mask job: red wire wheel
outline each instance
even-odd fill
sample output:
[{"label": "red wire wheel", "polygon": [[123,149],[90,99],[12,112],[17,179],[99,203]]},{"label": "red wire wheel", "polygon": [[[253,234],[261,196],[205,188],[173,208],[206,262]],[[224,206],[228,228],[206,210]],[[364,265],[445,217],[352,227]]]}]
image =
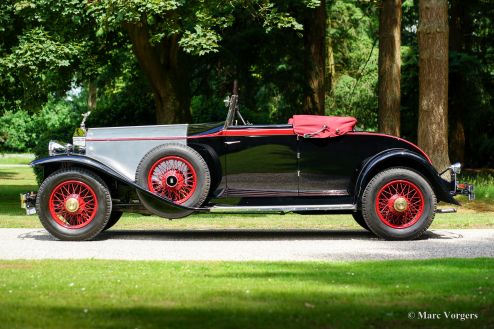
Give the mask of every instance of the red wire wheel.
[{"label": "red wire wheel", "polygon": [[402,229],[407,228],[415,224],[420,219],[424,212],[424,197],[422,191],[414,184],[407,180],[394,180],[384,185],[378,192],[375,204],[377,214],[380,220],[387,226],[397,229]]},{"label": "red wire wheel", "polygon": [[157,194],[174,202],[174,203],[181,204],[187,201],[194,193],[197,187],[197,174],[190,162],[183,158],[178,156],[165,156],[154,163],[149,172],[147,180],[148,182],[148,189],[152,192]]},{"label": "red wire wheel", "polygon": [[57,185],[51,192],[49,200],[49,211],[53,220],[60,225],[69,229],[79,229],[86,226],[95,218],[98,208],[98,202],[96,194],[92,188],[87,184],[81,181],[75,180],[68,180]]}]

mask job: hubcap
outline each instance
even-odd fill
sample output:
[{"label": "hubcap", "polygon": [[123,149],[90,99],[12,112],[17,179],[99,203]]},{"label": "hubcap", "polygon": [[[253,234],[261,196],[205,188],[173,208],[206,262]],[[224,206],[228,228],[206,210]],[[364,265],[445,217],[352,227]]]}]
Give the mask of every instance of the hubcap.
[{"label": "hubcap", "polygon": [[394,205],[393,206],[396,211],[401,213],[402,212],[406,211],[408,207],[408,203],[405,198],[401,197],[399,197],[394,201]]},{"label": "hubcap", "polygon": [[79,208],[79,203],[78,199],[74,197],[71,197],[67,199],[65,203],[65,208],[66,208],[68,212],[73,213],[77,212],[77,211]]},{"label": "hubcap", "polygon": [[170,187],[175,187],[178,181],[176,177],[172,175],[166,178],[166,185]]}]

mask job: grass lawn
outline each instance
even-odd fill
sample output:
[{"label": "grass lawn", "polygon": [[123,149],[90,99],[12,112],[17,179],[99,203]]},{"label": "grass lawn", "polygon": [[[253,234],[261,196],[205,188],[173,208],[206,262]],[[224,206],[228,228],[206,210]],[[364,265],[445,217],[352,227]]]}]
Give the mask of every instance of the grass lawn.
[{"label": "grass lawn", "polygon": [[0,164],[4,165],[11,164],[28,164],[35,159],[33,154],[26,153],[22,154],[1,154],[0,152]]},{"label": "grass lawn", "polygon": [[[272,214],[241,214],[235,215],[213,214],[197,214],[181,219],[171,221],[154,216],[145,216],[134,214],[125,214],[113,229],[233,229],[237,228],[242,229],[303,229],[362,229],[354,221],[350,215],[306,215],[288,214],[284,215]],[[26,216],[23,209],[19,208],[19,194],[26,191],[37,190],[34,175],[30,167],[0,167],[0,227],[7,228],[35,228],[41,226],[36,216]],[[438,214],[432,225],[432,229],[451,228],[494,228],[494,202],[489,199],[482,198],[477,201],[472,202],[460,197],[465,206],[458,208],[459,212],[455,214]]]},{"label": "grass lawn", "polygon": [[[5,328],[181,328],[399,328],[494,328],[494,259],[445,259],[440,260],[319,263],[315,262],[285,263],[250,262],[246,263],[222,262],[137,262],[92,260],[78,261],[0,261],[0,327]],[[476,314],[478,319],[465,321],[446,319],[443,312]],[[418,319],[418,312],[441,313],[442,320]],[[415,312],[415,319],[408,319],[409,312]]]}]

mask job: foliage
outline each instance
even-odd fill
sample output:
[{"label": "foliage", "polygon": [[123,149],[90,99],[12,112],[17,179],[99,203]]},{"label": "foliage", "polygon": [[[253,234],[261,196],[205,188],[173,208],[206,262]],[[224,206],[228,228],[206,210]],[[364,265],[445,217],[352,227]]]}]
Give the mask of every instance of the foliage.
[{"label": "foliage", "polygon": [[328,31],[330,37],[335,59],[336,80],[334,89],[327,97],[327,105],[326,112],[331,115],[351,115],[357,117],[359,121],[359,127],[368,130],[377,130],[377,68],[378,50],[376,46],[377,18],[374,11],[375,7],[362,3],[336,0],[331,3],[328,12],[331,24]]},{"label": "foliage", "polygon": [[[44,105],[40,112],[30,115],[26,110],[12,111],[7,111],[0,119],[0,137],[1,149],[12,152],[33,151],[37,144],[45,141],[44,136],[50,135],[49,138],[53,137],[55,131],[68,128],[74,125],[78,118],[78,114],[73,105],[63,101],[57,101],[52,99]],[[69,130],[69,134],[73,132],[73,128]]]},{"label": "foliage", "polygon": [[[0,121],[0,149],[21,151],[33,150],[35,141],[42,142],[40,132],[67,125],[68,135],[77,123],[79,114],[86,111],[87,86],[90,81],[98,86],[97,109],[88,120],[89,126],[141,124],[154,124],[154,88],[143,74],[128,38],[126,27],[130,24],[141,24],[147,26],[151,44],[156,46],[173,36],[177,38],[181,49],[188,54],[186,70],[190,71],[191,108],[194,122],[224,120],[225,112],[222,101],[231,91],[232,81],[238,78],[240,89],[240,107],[246,118],[253,123],[282,123],[302,109],[302,102],[307,86],[304,64],[303,18],[308,8],[315,8],[321,2],[314,0],[256,0],[210,1],[166,0],[161,1],[127,0],[8,0],[0,2],[0,113],[5,115]],[[327,31],[333,49],[336,73],[333,90],[326,97],[326,115],[356,115],[361,129],[374,130],[377,124],[377,41],[379,1],[326,0],[329,27]],[[461,102],[465,113],[466,165],[483,167],[494,164],[493,98],[494,94],[494,48],[490,41],[493,37],[494,5],[486,0],[474,0],[464,4],[465,17],[469,23],[466,48],[450,54],[450,72],[465,77],[464,89],[450,91],[450,102]],[[401,112],[403,137],[416,141],[418,95],[417,0],[404,0],[402,8],[402,101]],[[44,124],[40,113],[54,107],[55,102],[75,116],[75,121]],[[75,90],[76,97],[66,97]],[[61,115],[63,110],[52,110]]]},{"label": "foliage", "polygon": [[0,87],[3,91],[0,100],[0,112],[7,110],[26,110],[30,112],[37,111],[49,99],[48,95],[55,95],[60,98],[70,89],[74,80],[79,76],[84,76],[88,67],[88,58],[92,58],[94,53],[94,46],[91,36],[91,24],[84,10],[85,1],[81,0],[60,1],[54,0],[21,1],[7,0],[0,3],[0,16],[3,24],[0,33]]},{"label": "foliage", "polygon": [[[180,37],[179,43],[183,50],[192,54],[201,55],[219,51],[219,44],[222,39],[221,31],[233,25],[235,21],[234,13],[239,10],[244,10],[258,19],[262,21],[262,25],[268,33],[273,29],[291,28],[299,31],[303,27],[287,12],[282,9],[281,1],[276,5],[268,0],[242,0],[213,2],[201,1],[174,0],[158,1],[136,0],[131,1],[119,0],[102,0],[92,2],[88,6],[88,11],[95,19],[99,26],[98,34],[102,35],[107,32],[119,31],[124,24],[145,24],[149,29],[151,42],[156,45],[167,36],[176,35]],[[301,1],[310,7],[320,3],[317,1]]]}]

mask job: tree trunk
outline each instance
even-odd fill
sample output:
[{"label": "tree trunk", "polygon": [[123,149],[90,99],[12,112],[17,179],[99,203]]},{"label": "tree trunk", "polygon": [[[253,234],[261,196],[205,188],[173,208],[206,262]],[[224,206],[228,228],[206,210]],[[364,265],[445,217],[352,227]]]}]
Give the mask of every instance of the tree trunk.
[{"label": "tree trunk", "polygon": [[166,38],[156,45],[151,45],[149,41],[149,34],[145,19],[138,23],[126,23],[125,26],[133,45],[133,50],[144,73],[150,82],[154,96],[157,122],[167,124],[191,122],[190,101],[190,88],[188,80],[188,72],[184,63],[185,54],[179,48],[177,35]]},{"label": "tree trunk", "polygon": [[325,75],[324,80],[325,88],[325,96],[328,97],[330,96],[334,89],[335,84],[336,80],[336,74],[334,56],[331,37],[328,31],[331,27],[330,17],[328,16],[326,20],[326,35],[325,42],[326,46],[325,61]]},{"label": "tree trunk", "polygon": [[[449,153],[450,159],[454,162],[464,162],[465,158],[465,140],[464,115],[467,110],[467,106],[462,96],[462,91],[467,89],[464,73],[464,69],[457,68],[449,74],[450,88],[453,92],[449,98],[449,127],[450,125],[449,137],[450,141],[449,146]],[[471,10],[469,7],[470,2],[465,2],[457,0],[451,2],[450,26],[449,41],[449,48],[450,52],[460,53],[465,51],[467,48],[465,34],[471,33],[471,31],[467,13]]]},{"label": "tree trunk", "polygon": [[88,84],[88,96],[87,105],[88,111],[93,111],[96,109],[97,101],[97,89],[96,85],[93,81],[89,81]]},{"label": "tree trunk", "polygon": [[396,136],[400,136],[400,110],[401,94],[400,90],[401,68],[401,55],[400,51],[401,39],[401,28],[402,0],[383,0],[380,14],[379,31],[379,57],[378,68],[379,74],[378,87],[378,102],[379,106],[378,121],[378,126],[380,132]]},{"label": "tree trunk", "polygon": [[418,144],[430,157],[434,165],[438,170],[442,170],[449,165],[448,148],[448,50],[448,0],[419,0],[419,22],[418,31],[419,53],[419,111],[418,134]]},{"label": "tree trunk", "polygon": [[314,9],[309,9],[304,21],[304,38],[305,60],[305,69],[308,87],[305,94],[304,99],[303,112],[307,114],[317,114],[324,115],[325,107],[325,83],[324,79],[325,73],[325,51],[326,9],[325,0],[322,0],[320,6]]}]

